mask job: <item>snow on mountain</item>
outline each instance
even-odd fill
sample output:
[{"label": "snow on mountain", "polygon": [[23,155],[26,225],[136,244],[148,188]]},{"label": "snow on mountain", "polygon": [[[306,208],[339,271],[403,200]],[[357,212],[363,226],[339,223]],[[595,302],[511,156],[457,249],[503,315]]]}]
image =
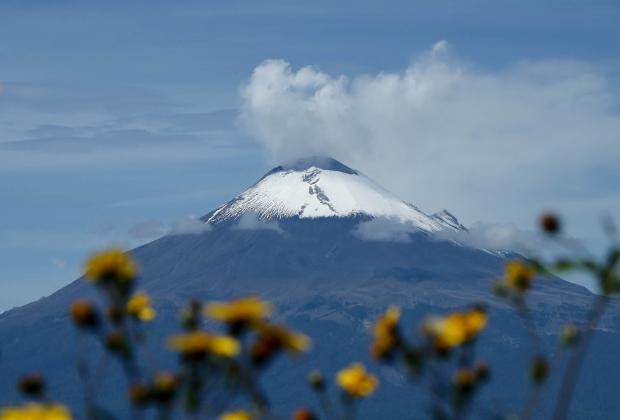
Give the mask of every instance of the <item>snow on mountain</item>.
[{"label": "snow on mountain", "polygon": [[254,185],[228,203],[203,218],[207,223],[215,223],[238,218],[243,214],[254,213],[261,219],[269,220],[296,217],[302,218],[345,217],[361,215],[377,218],[387,218],[398,222],[413,224],[416,228],[429,232],[444,230],[459,230],[464,229],[452,215],[446,211],[439,215],[429,216],[411,204],[405,202],[375,183],[364,175],[331,158],[323,157],[313,157],[296,161],[291,164],[277,167],[270,171]]},{"label": "snow on mountain", "polygon": [[433,214],[431,217],[443,225],[447,225],[455,230],[461,230],[466,232],[467,228],[461,224],[455,216],[445,209],[441,211]]}]

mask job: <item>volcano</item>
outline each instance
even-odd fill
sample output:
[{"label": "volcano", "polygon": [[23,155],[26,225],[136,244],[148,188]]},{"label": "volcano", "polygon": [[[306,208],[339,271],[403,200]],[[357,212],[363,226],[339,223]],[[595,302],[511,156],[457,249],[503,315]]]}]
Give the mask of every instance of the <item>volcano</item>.
[{"label": "volcano", "polygon": [[[421,389],[413,386],[399,370],[374,363],[369,357],[370,325],[391,304],[402,307],[405,324],[413,335],[416,324],[431,314],[439,314],[485,301],[490,313],[489,324],[479,343],[479,354],[494,367],[491,379],[473,412],[475,417],[492,409],[517,411],[527,392],[529,355],[540,350],[557,355],[559,369],[564,357],[557,351],[558,333],[567,320],[583,321],[594,296],[588,290],[560,279],[537,281],[528,299],[536,329],[541,336],[543,349],[532,348],[528,328],[509,305],[494,296],[489,285],[501,274],[506,258],[515,254],[472,247],[455,239],[454,231],[466,235],[467,229],[447,210],[430,215],[390,193],[359,172],[330,157],[312,157],[274,168],[246,191],[201,218],[204,228],[191,233],[172,233],[131,251],[141,268],[140,288],[152,295],[159,316],[149,328],[154,357],[161,365],[171,364],[171,355],[160,348],[164,337],[177,329],[177,311],[190,299],[219,300],[254,294],[276,303],[278,319],[312,337],[314,350],[299,360],[281,360],[274,365],[266,381],[276,411],[287,415],[297,404],[312,405],[313,400],[304,380],[308,371],[318,367],[329,376],[352,361],[362,361],[378,374],[382,383],[375,397],[364,403],[361,418],[417,419],[428,418],[427,403]],[[92,287],[80,278],[52,295],[0,315],[0,403],[16,402],[15,381],[24,373],[37,371],[49,378],[50,395],[79,409],[83,397],[75,363],[77,353],[100,351],[95,343],[80,346],[66,309],[75,298],[94,297]],[[572,419],[607,419],[620,411],[620,400],[615,395],[620,379],[617,357],[620,352],[620,306],[612,302],[593,339],[571,409]],[[125,394],[120,369],[111,362],[97,392],[124,416]],[[558,383],[558,375],[552,375],[537,418],[548,418]]]}]

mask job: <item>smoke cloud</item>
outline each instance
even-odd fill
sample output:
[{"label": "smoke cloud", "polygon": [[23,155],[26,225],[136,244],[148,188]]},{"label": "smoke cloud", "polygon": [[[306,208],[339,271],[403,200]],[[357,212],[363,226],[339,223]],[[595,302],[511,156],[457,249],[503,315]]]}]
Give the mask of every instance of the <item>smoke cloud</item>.
[{"label": "smoke cloud", "polygon": [[589,199],[596,209],[620,209],[617,187],[601,179],[620,178],[620,117],[607,70],[603,67],[572,60],[553,60],[523,61],[498,69],[482,69],[457,56],[446,42],[442,41],[417,58],[402,72],[357,76],[331,75],[312,67],[294,69],[285,60],[269,60],[261,63],[241,90],[242,104],[241,123],[271,154],[277,163],[310,154],[330,155],[364,172],[405,199],[422,205],[429,212],[448,207],[468,224],[481,220],[522,223],[527,220],[530,226],[542,207],[557,208],[575,215],[582,215]]}]

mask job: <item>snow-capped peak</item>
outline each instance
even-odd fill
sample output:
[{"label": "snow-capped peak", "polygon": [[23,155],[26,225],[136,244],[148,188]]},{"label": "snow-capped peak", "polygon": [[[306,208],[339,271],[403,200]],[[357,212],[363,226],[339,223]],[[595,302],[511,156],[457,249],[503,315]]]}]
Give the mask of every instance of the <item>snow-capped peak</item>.
[{"label": "snow-capped peak", "polygon": [[305,218],[364,216],[387,218],[405,223],[412,223],[418,228],[426,231],[457,230],[463,228],[454,217],[448,218],[427,215],[411,204],[405,202],[381,187],[364,175],[334,159],[326,157],[310,157],[277,167],[271,170],[254,185],[231,201],[206,216],[203,220],[213,223],[239,218],[243,214],[254,213],[261,219],[268,220],[296,217]]}]

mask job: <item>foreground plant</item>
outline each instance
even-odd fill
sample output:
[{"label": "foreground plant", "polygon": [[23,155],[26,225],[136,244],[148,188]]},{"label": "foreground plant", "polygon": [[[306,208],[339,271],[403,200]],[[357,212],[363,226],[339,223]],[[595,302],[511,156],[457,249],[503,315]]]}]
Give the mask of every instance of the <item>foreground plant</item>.
[{"label": "foreground plant", "polygon": [[[568,414],[570,405],[581,366],[592,336],[604,314],[611,299],[616,299],[620,291],[620,245],[618,245],[618,231],[610,219],[603,222],[603,230],[612,242],[607,253],[601,261],[593,258],[561,258],[546,264],[537,259],[534,263],[549,273],[583,272],[594,278],[599,289],[599,294],[594,296],[590,309],[584,321],[580,323],[568,323],[560,333],[563,344],[574,348],[563,376],[561,388],[557,398],[553,416],[553,420],[564,420]],[[551,235],[558,236],[561,230],[561,224],[556,215],[549,214],[542,218],[541,224],[544,231]]]},{"label": "foreground plant", "polygon": [[[85,266],[85,278],[101,293],[101,304],[79,298],[70,305],[69,312],[80,337],[78,345],[78,369],[85,395],[85,419],[113,419],[98,398],[97,386],[102,374],[103,363],[92,360],[93,355],[83,350],[84,340],[93,339],[99,343],[103,351],[102,361],[111,356],[122,366],[126,379],[127,393],[132,415],[137,419],[152,408],[161,420],[176,418],[183,413],[190,418],[216,418],[220,420],[257,420],[273,418],[270,402],[262,387],[262,377],[273,361],[283,355],[296,356],[310,350],[311,342],[307,336],[270,321],[274,305],[255,296],[242,297],[226,302],[203,303],[194,299],[181,310],[180,331],[165,339],[165,347],[178,355],[178,367],[171,371],[147,365],[144,348],[146,333],[145,326],[157,316],[151,297],[145,291],[137,291],[139,268],[130,255],[116,248],[93,255]],[[428,317],[417,325],[417,334],[407,334],[401,323],[401,308],[391,305],[373,326],[370,353],[377,361],[403,369],[430,396],[431,406],[429,416],[438,419],[462,419],[472,413],[476,396],[491,375],[491,366],[476,356],[476,343],[488,324],[489,315],[484,304],[474,304],[465,308]],[[542,276],[579,270],[597,278],[601,293],[595,296],[585,322],[568,322],[559,332],[561,349],[571,351],[555,406],[554,420],[566,419],[579,370],[591,338],[609,302],[620,293],[620,247],[614,245],[602,261],[591,258],[562,258],[550,262],[534,259],[517,258],[505,262],[503,276],[493,284],[493,289],[513,306],[530,334],[532,349],[530,357],[530,391],[517,418],[529,420],[536,412],[541,393],[551,372],[556,366],[544,350],[529,308],[529,296]],[[323,374],[317,371],[310,373],[308,380],[317,397],[324,419],[350,420],[356,417],[362,401],[372,397],[379,385],[379,379],[361,363],[353,363],[336,373],[334,381],[338,391],[334,398]],[[32,373],[20,379],[18,387],[27,401],[24,405],[0,409],[0,420],[65,420],[73,418],[68,408],[52,400],[46,393],[45,379]],[[555,215],[547,214],[541,220],[541,228],[552,238],[561,239],[561,224]],[[292,413],[292,420],[316,420],[320,417],[310,408],[300,407]],[[205,318],[218,323],[218,328],[205,329]]]},{"label": "foreground plant", "polygon": [[30,374],[21,378],[18,383],[18,388],[23,396],[29,401],[21,406],[6,407],[0,410],[0,420],[71,420],[72,416],[68,408],[58,403],[51,401],[46,394],[46,384],[44,378],[37,374]]},{"label": "foreground plant", "polygon": [[[336,398],[329,392],[328,385],[323,374],[319,371],[312,371],[308,377],[308,381],[311,388],[315,393],[322,410],[322,413],[325,418],[333,420],[350,420],[355,418],[361,401],[370,397],[375,392],[379,385],[379,381],[376,375],[368,371],[362,363],[356,362],[338,371],[334,379],[339,391]],[[293,414],[293,420],[315,420],[319,418],[315,413],[306,408],[300,408]]]},{"label": "foreground plant", "polygon": [[[178,372],[159,370],[149,363],[142,348],[145,341],[144,325],[155,319],[156,313],[150,296],[143,291],[135,292],[139,277],[139,268],[129,254],[117,249],[110,249],[92,256],[85,265],[85,278],[96,287],[102,297],[101,304],[79,298],[69,306],[70,316],[79,332],[77,365],[85,396],[85,419],[113,419],[105,407],[105,402],[98,401],[98,382],[106,372],[102,368],[108,355],[117,360],[123,368],[127,385],[127,394],[133,416],[139,418],[146,409],[152,407],[157,411],[160,419],[169,419],[183,411],[192,416],[230,419],[264,418],[270,415],[269,401],[260,386],[260,377],[271,361],[281,353],[298,354],[309,350],[310,340],[304,335],[270,322],[271,304],[251,296],[228,302],[219,302],[205,305],[194,299],[181,313],[181,332],[166,339],[167,347],[178,354],[179,360]],[[19,387],[30,402],[22,406],[8,407],[0,411],[0,420],[62,420],[72,418],[67,408],[50,400],[45,394],[45,380],[37,375],[29,375],[20,381]],[[227,328],[227,333],[205,330],[202,325],[204,315],[222,322]],[[84,351],[85,340],[90,338],[100,343],[103,353],[99,361],[92,360],[94,355]],[[231,401],[244,401],[250,409],[226,411]]]},{"label": "foreground plant", "polygon": [[[600,292],[594,296],[585,320],[581,322],[569,321],[559,332],[560,341],[558,345],[563,349],[572,350],[566,368],[562,374],[561,386],[557,396],[553,413],[553,420],[563,420],[567,417],[578,375],[591,338],[599,323],[611,299],[616,299],[620,290],[620,246],[618,246],[617,230],[611,221],[607,220],[603,227],[612,242],[606,255],[601,261],[591,257],[584,258],[580,256],[557,258],[550,261],[534,258],[510,261],[506,264],[504,278],[494,284],[494,288],[498,295],[509,299],[523,320],[530,334],[534,352],[530,366],[530,377],[533,386],[522,410],[521,419],[529,419],[534,415],[543,387],[553,367],[543,354],[539,338],[527,304],[527,295],[537,276],[550,276],[572,272],[580,272],[588,274],[594,278]],[[562,241],[562,223],[556,215],[548,213],[540,217],[540,229],[552,239]]]},{"label": "foreground plant", "polygon": [[381,362],[404,367],[409,375],[417,382],[423,384],[431,398],[432,406],[430,416],[443,419],[463,417],[475,392],[488,378],[489,369],[485,362],[475,362],[475,341],[486,325],[488,316],[483,306],[477,304],[469,310],[451,312],[443,316],[431,316],[419,325],[419,335],[412,341],[402,335],[400,323],[400,308],[391,306],[375,323],[373,329],[374,340],[370,350],[373,357]]}]

